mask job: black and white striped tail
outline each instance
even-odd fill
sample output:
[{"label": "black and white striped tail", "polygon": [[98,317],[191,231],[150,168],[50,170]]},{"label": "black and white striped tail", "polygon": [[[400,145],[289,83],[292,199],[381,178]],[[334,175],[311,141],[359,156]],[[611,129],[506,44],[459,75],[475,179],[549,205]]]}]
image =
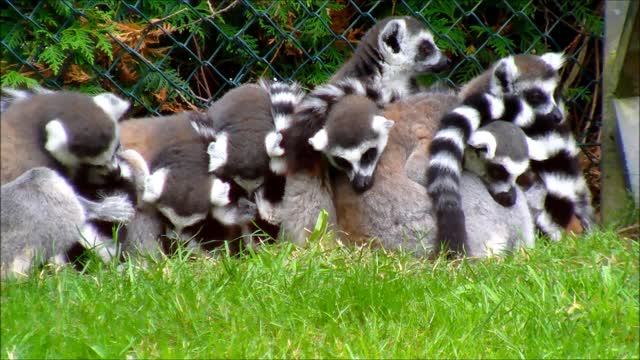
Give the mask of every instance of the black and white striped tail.
[{"label": "black and white striped tail", "polygon": [[376,89],[373,85],[365,83],[355,78],[346,78],[331,84],[327,84],[318,86],[305,97],[298,109],[298,121],[307,121],[311,117],[317,117],[324,118],[333,104],[337,103],[346,96],[351,95],[358,95],[367,97],[377,104],[378,106],[382,107],[398,99],[399,95],[393,91],[387,91],[383,89]]},{"label": "black and white striped tail", "polygon": [[284,149],[281,145],[283,137],[282,132],[290,127],[293,122],[295,111],[302,100],[304,94],[298,83],[270,82],[264,79],[260,79],[258,83],[263,89],[269,93],[271,104],[271,111],[275,129],[265,137],[265,145],[266,151],[270,159],[270,168],[273,173],[280,175],[285,174],[287,169],[284,154]]},{"label": "black and white striped tail", "polygon": [[467,237],[465,225],[465,216],[462,209],[460,186],[460,178],[462,173],[464,149],[471,134],[487,122],[509,115],[516,121],[523,122],[527,120],[524,116],[518,117],[526,112],[521,101],[516,98],[508,97],[504,99],[488,94],[472,94],[463,100],[462,104],[449,112],[442,118],[439,128],[430,145],[430,158],[427,170],[427,191],[433,204],[436,220],[436,245],[459,254],[464,253],[464,247]]},{"label": "black and white striped tail", "polygon": [[537,148],[545,150],[543,155],[536,154],[537,160],[531,162],[532,171],[542,180],[547,193],[544,200],[543,210],[536,218],[536,225],[553,240],[560,240],[562,233],[567,227],[575,214],[587,231],[595,222],[590,193],[580,169],[579,152],[574,138],[566,124],[554,124],[543,116],[537,116],[534,123],[530,126],[523,128],[531,140],[537,143]]}]

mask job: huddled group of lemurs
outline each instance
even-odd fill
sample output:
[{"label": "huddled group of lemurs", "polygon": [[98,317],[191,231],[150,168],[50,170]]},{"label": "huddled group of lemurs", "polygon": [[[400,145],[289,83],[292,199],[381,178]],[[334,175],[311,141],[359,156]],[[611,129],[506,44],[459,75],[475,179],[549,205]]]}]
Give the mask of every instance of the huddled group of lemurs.
[{"label": "huddled group of lemurs", "polygon": [[[232,89],[207,109],[165,116],[122,120],[131,103],[109,92],[94,96],[68,91],[3,89],[1,116],[1,243],[2,277],[24,273],[45,262],[71,262],[71,249],[88,248],[105,260],[115,257],[170,253],[177,244],[204,253],[226,244],[237,250],[258,245],[265,238],[252,235],[259,228],[278,240],[303,245],[321,210],[326,210],[329,222],[343,242],[409,250],[420,256],[445,251],[455,255],[486,256],[533,245],[536,228],[557,241],[566,230],[581,231],[594,225],[590,196],[578,162],[578,148],[566,120],[559,75],[565,59],[561,53],[505,56],[457,91],[438,87],[424,88],[416,82],[419,75],[447,70],[450,60],[439,50],[426,26],[412,17],[389,17],[378,22],[364,35],[351,58],[325,83],[305,93],[295,82],[261,80]],[[112,229],[118,223],[116,240]]]}]

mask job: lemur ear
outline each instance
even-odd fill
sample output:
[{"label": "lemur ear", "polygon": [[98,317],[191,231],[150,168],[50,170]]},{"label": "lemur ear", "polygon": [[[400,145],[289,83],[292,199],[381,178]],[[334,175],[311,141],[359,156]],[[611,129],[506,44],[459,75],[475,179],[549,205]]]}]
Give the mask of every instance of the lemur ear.
[{"label": "lemur ear", "polygon": [[209,157],[209,162],[208,171],[212,172],[216,170],[225,165],[228,156],[227,151],[227,145],[228,141],[227,134],[223,132],[217,136],[216,140],[209,143],[207,150]]},{"label": "lemur ear", "polygon": [[46,136],[45,149],[51,153],[54,154],[66,148],[68,141],[67,135],[65,129],[60,120],[56,119],[53,119],[46,124],[45,129]]},{"label": "lemur ear", "polygon": [[487,159],[494,159],[497,145],[496,140],[493,134],[487,131],[482,130],[478,130],[471,135],[467,143],[472,147],[476,149],[484,152],[483,156]]},{"label": "lemur ear", "polygon": [[512,86],[519,73],[518,69],[515,63],[513,56],[509,56],[498,61],[494,68],[492,76],[492,81],[491,83],[492,87],[491,92],[495,95],[499,95],[505,93],[510,93],[512,90]]},{"label": "lemur ear", "polygon": [[190,120],[190,124],[195,131],[206,141],[215,141],[216,137],[216,132],[212,127],[212,123],[207,116],[195,116]]},{"label": "lemur ear", "polygon": [[394,121],[388,119],[382,116],[377,115],[373,117],[372,126],[372,128],[377,132],[381,134],[387,134],[394,124]]},{"label": "lemur ear", "polygon": [[546,53],[540,56],[541,59],[548,64],[555,70],[558,71],[564,64],[565,60],[564,53],[560,52],[556,53],[549,52],[551,53]]},{"label": "lemur ear", "polygon": [[404,20],[400,19],[395,19],[388,22],[381,31],[379,37],[379,48],[384,50],[388,53],[398,54],[401,50],[401,46],[400,45],[404,40],[406,36],[406,25]]},{"label": "lemur ear", "polygon": [[230,189],[230,184],[219,179],[215,178],[212,183],[210,194],[210,201],[213,206],[217,206],[221,207],[227,205],[231,202],[229,197]]},{"label": "lemur ear", "polygon": [[526,137],[529,158],[536,161],[542,161],[547,160],[548,156],[547,151],[547,147],[542,144],[538,141],[532,139],[528,137]]},{"label": "lemur ear", "polygon": [[324,151],[326,148],[328,144],[328,135],[326,129],[322,129],[316,133],[313,137],[308,140],[309,144],[317,151]]},{"label": "lemur ear", "polygon": [[166,181],[166,178],[170,170],[166,168],[160,168],[152,173],[145,181],[144,191],[142,197],[142,201],[149,203],[153,203],[157,201],[160,197],[163,191],[164,185]]},{"label": "lemur ear", "polygon": [[118,122],[131,105],[129,101],[123,99],[114,94],[110,93],[102,93],[93,97],[94,103],[102,109],[114,122]]}]

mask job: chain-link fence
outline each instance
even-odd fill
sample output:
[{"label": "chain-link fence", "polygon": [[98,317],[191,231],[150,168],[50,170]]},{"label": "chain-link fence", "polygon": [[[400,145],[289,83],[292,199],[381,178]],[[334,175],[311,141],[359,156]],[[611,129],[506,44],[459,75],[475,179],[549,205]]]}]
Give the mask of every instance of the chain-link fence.
[{"label": "chain-link fence", "polygon": [[[438,44],[453,61],[453,66],[443,79],[453,86],[466,82],[500,57],[515,53],[542,53],[548,51],[564,51],[569,59],[562,72],[572,127],[586,155],[585,171],[597,197],[599,147],[601,72],[601,46],[603,34],[602,0],[400,0],[386,1],[344,0],[251,1],[241,0],[172,0],[87,0],[83,1],[51,0],[30,1],[4,0],[1,10],[2,86],[28,86],[40,84],[50,88],[69,88],[91,93],[114,91],[135,101],[133,115],[169,113],[185,109],[202,108],[231,88],[261,77],[297,80],[308,88],[327,80],[350,54],[361,36],[375,21],[389,15],[412,15],[421,20],[433,32]],[[433,81],[435,77],[426,77],[425,82]]]}]

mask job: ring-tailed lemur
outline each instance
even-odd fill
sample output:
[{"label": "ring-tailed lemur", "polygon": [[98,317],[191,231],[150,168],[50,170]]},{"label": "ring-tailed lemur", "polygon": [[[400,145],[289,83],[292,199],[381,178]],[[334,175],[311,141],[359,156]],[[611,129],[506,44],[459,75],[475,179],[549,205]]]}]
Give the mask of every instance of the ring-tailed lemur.
[{"label": "ring-tailed lemur", "polygon": [[79,196],[65,178],[49,168],[37,167],[29,170],[1,187],[1,250],[2,267],[1,274],[3,278],[10,274],[25,274],[38,260],[45,261],[66,262],[65,254],[74,244],[81,243],[86,249],[95,250],[105,261],[117,253],[111,238],[100,235],[90,221],[95,220],[114,222],[128,222],[134,215],[134,207],[124,196],[115,196],[107,197],[97,202]]},{"label": "ring-tailed lemur", "polygon": [[[444,116],[439,130],[430,146],[431,156],[427,173],[429,194],[436,207],[438,239],[452,250],[459,253],[463,251],[466,235],[464,223],[465,216],[460,207],[459,180],[462,163],[462,156],[466,142],[476,129],[484,123],[497,119],[501,119],[513,122],[522,128],[530,139],[530,129],[542,123],[553,123],[558,124],[564,120],[559,97],[559,78],[558,71],[564,62],[563,55],[558,53],[548,53],[541,56],[527,55],[510,56],[497,62],[493,67],[468,84],[461,93],[463,100],[461,105]],[[551,142],[538,141],[537,149],[544,149],[551,146]],[[536,160],[542,160],[541,154],[529,153]]]},{"label": "ring-tailed lemur", "polygon": [[116,152],[119,145],[118,120],[129,109],[130,103],[111,93],[105,93],[93,96],[67,91],[37,93],[13,103],[2,113],[1,130],[1,179],[3,184],[14,179],[29,169],[39,166],[46,166],[60,171],[72,180],[84,168],[90,168],[91,172],[101,176],[105,169],[112,172],[117,170]]},{"label": "ring-tailed lemur", "polygon": [[464,153],[464,168],[480,177],[486,185],[494,200],[503,206],[512,206],[516,200],[517,179],[530,168],[530,153],[537,153],[538,149],[531,149],[536,143],[528,142],[524,131],[513,123],[504,121],[494,121],[480,128],[471,135]]},{"label": "ring-tailed lemur", "polygon": [[[401,248],[422,255],[431,254],[438,246],[435,236],[435,214],[433,205],[427,196],[426,177],[429,144],[438,127],[439,119],[460,101],[454,93],[420,93],[389,105],[382,114],[387,118],[394,119],[395,123],[389,134],[388,142],[375,171],[376,181],[368,191],[361,193],[355,192],[346,177],[335,177],[333,184],[334,201],[342,241],[349,243],[371,243],[393,251]],[[466,243],[469,256],[482,256],[501,253],[524,246],[532,246],[534,241],[533,223],[525,198],[520,189],[516,188],[515,203],[510,207],[501,206],[493,200],[481,178],[468,171],[464,171],[461,178],[462,209],[468,214],[466,225],[469,236]]]},{"label": "ring-tailed lemur", "polygon": [[383,98],[389,98],[389,93],[394,93],[401,97],[414,93],[418,90],[416,77],[421,74],[444,71],[451,61],[439,50],[434,41],[433,36],[421,22],[410,16],[388,17],[379,21],[367,31],[360,41],[354,53],[330,79],[331,84],[347,78],[357,79],[365,85],[369,85],[383,93]]}]

